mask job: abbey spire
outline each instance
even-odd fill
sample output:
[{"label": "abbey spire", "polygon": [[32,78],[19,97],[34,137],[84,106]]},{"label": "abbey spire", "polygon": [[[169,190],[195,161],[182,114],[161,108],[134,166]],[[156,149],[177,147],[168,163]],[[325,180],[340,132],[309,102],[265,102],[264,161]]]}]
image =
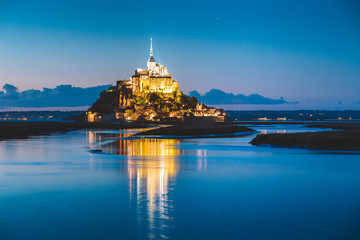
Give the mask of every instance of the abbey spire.
[{"label": "abbey spire", "polygon": [[153,56],[153,51],[152,42],[152,38],[150,38],[151,42],[150,51],[150,56],[148,62],[148,63],[153,62],[155,63],[156,62]]},{"label": "abbey spire", "polygon": [[150,52],[150,56],[153,56],[153,52],[152,43],[152,38],[150,38],[151,42]]}]

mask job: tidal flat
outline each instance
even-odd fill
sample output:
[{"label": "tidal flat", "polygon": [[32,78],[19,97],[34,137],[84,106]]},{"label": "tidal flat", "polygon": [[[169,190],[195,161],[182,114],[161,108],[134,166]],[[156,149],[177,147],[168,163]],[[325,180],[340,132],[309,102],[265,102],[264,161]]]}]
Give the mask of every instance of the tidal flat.
[{"label": "tidal flat", "polygon": [[83,129],[104,129],[113,130],[135,128],[144,128],[153,126],[155,124],[145,123],[95,123],[73,122],[59,122],[37,121],[32,122],[30,121],[4,121],[0,123],[0,140],[13,139],[24,139],[32,136],[36,136],[49,135],[55,133],[65,133],[65,132]]},{"label": "tidal flat", "polygon": [[311,123],[304,126],[309,129],[315,128],[324,129],[332,129],[332,131],[324,131],[312,132],[314,131],[295,133],[273,134],[261,134],[256,136],[250,143],[254,145],[264,145],[280,147],[294,147],[324,150],[356,151],[360,153],[360,123],[356,122],[347,122],[343,123],[335,122],[327,122],[323,123]]},{"label": "tidal flat", "polygon": [[[0,239],[203,239],[359,239],[360,212],[359,208],[360,196],[360,156],[356,154],[337,153],[319,150],[256,147],[248,143],[258,134],[228,138],[159,139],[146,138],[132,139],[127,138],[145,129],[105,130],[90,129],[73,131],[45,136],[37,136],[26,139],[14,139],[0,142]],[[323,131],[318,128],[307,129],[302,125],[251,125],[247,126],[261,133],[292,133],[308,131]],[[95,154],[88,152],[89,148],[102,149],[101,153]]]}]

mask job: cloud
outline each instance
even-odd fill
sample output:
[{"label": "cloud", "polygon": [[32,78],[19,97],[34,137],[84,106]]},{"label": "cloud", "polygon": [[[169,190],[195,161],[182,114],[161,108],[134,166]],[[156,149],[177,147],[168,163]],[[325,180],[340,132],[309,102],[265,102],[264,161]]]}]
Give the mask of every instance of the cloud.
[{"label": "cloud", "polygon": [[200,101],[198,102],[203,102],[207,104],[270,104],[268,105],[275,104],[298,103],[296,102],[289,102],[285,101],[282,96],[280,99],[273,99],[264,97],[258,94],[252,94],[247,96],[242,94],[235,95],[232,93],[227,93],[217,89],[211,89],[211,90],[203,95],[196,91],[193,91],[189,93],[190,96],[194,96]]},{"label": "cloud", "polygon": [[99,96],[101,92],[108,89],[111,85],[106,85],[84,88],[78,87],[74,87],[71,85],[60,85],[54,88],[43,88],[43,90],[27,90],[19,92],[17,87],[10,84],[5,84],[2,89],[5,91],[0,91],[0,108],[9,107],[67,107],[88,106],[92,104]]},{"label": "cloud", "polygon": [[0,100],[7,101],[13,101],[18,99],[18,88],[14,86],[9,84],[5,84],[3,87],[3,91],[0,92]]},{"label": "cloud", "polygon": [[[13,107],[68,107],[89,106],[93,104],[100,95],[100,92],[106,90],[113,85],[104,85],[86,88],[76,87],[69,85],[60,85],[54,88],[43,88],[43,90],[38,90],[30,89],[32,90],[19,91],[17,87],[10,84],[5,84],[0,92],[0,108]],[[226,93],[217,89],[213,89],[203,95],[196,91],[189,92],[189,96],[195,96],[200,102],[204,102],[208,104],[282,104],[289,103],[282,98],[278,99],[270,99],[257,94],[246,96],[242,94],[235,95],[231,93]]]},{"label": "cloud", "polygon": [[16,94],[18,92],[18,88],[14,86],[9,84],[5,84],[3,87],[3,90],[4,88],[6,94]]}]

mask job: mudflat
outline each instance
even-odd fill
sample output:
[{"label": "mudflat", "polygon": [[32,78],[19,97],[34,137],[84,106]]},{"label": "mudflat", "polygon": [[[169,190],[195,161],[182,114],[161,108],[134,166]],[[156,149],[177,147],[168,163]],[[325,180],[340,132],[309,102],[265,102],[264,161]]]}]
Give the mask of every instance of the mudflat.
[{"label": "mudflat", "polygon": [[341,131],[332,131],[310,132],[295,133],[279,134],[261,134],[255,137],[250,143],[254,145],[269,145],[281,147],[296,147],[313,149],[324,150],[335,150],[356,151],[360,151],[360,123],[315,123],[313,124],[309,124],[305,127],[312,128],[326,128],[335,129]]},{"label": "mudflat", "polygon": [[44,135],[48,135],[54,133],[68,132],[68,131],[84,129],[109,129],[114,130],[134,128],[145,128],[151,126],[150,124],[119,123],[88,123],[66,122],[0,122],[0,140],[11,139],[21,139],[26,138],[32,136]]}]

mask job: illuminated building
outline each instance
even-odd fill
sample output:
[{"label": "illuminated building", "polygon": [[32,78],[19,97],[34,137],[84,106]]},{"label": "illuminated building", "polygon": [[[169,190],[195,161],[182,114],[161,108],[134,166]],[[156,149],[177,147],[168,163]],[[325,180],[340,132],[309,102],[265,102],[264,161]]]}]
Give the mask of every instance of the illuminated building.
[{"label": "illuminated building", "polygon": [[218,109],[211,107],[207,107],[204,103],[200,104],[196,98],[187,96],[180,91],[178,83],[168,71],[164,65],[156,63],[153,53],[152,42],[151,38],[150,55],[147,64],[147,68],[139,68],[135,70],[135,74],[128,80],[123,80],[117,81],[116,87],[110,87],[108,91],[103,91],[98,99],[86,113],[85,121],[89,122],[134,121],[208,121],[225,122],[226,114],[223,109]]},{"label": "illuminated building", "polygon": [[172,97],[174,92],[177,92],[179,88],[178,82],[174,79],[172,75],[169,74],[166,67],[157,63],[156,62],[153,55],[152,40],[151,38],[150,56],[147,64],[147,68],[144,69],[140,68],[136,69],[135,74],[131,77],[130,82],[132,86],[133,92],[136,96],[144,96],[144,95],[152,92],[165,94],[163,95],[167,97]]}]

